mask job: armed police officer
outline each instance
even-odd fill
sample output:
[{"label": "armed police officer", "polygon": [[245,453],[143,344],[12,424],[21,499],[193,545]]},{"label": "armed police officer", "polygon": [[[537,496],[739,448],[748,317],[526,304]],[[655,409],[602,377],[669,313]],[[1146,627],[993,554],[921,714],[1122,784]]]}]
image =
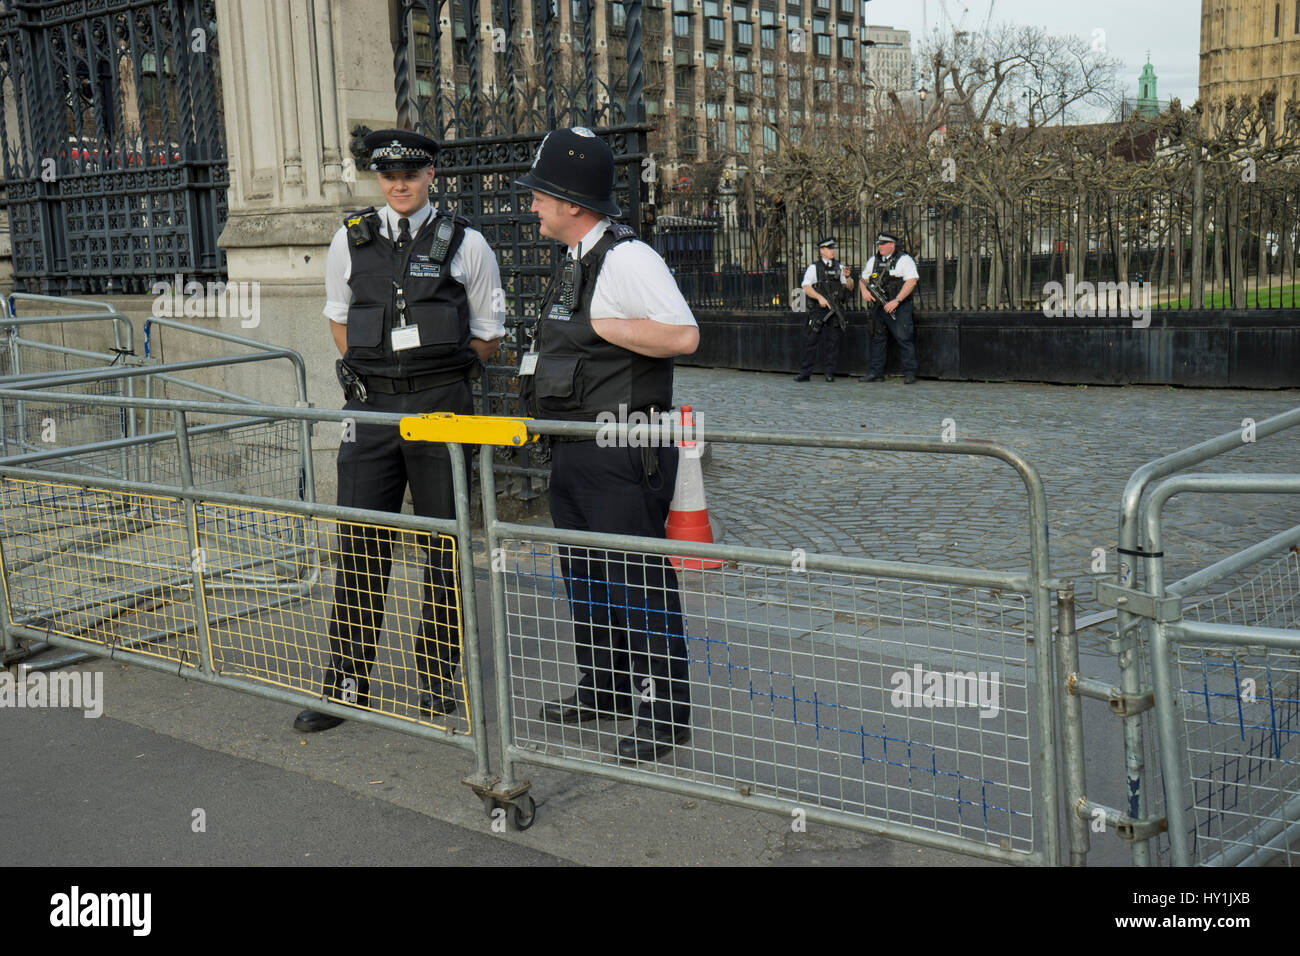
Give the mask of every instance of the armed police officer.
[{"label": "armed police officer", "polygon": [[919,280],[919,273],[914,258],[897,250],[898,237],[882,231],[877,237],[877,255],[870,258],[862,271],[859,286],[862,296],[875,309],[870,334],[870,372],[865,382],[883,381],[887,355],[888,336],[898,343],[905,385],[916,382],[917,367],[912,296]]},{"label": "armed police officer", "polygon": [[819,243],[819,259],[808,267],[804,275],[802,284],[805,300],[813,303],[804,335],[799,374],[795,381],[808,381],[821,353],[824,357],[823,369],[826,381],[833,381],[838,364],[841,341],[847,325],[845,313],[845,292],[853,289],[850,269],[836,258],[836,239],[828,236]]},{"label": "armed police officer", "polygon": [[[543,140],[530,171],[517,181],[532,192],[531,210],[538,216],[540,234],[561,242],[559,272],[540,308],[534,347],[521,361],[522,390],[533,414],[541,418],[593,422],[604,412],[626,422],[630,413],[644,413],[653,421],[672,404],[673,356],[694,353],[700,337],[695,320],[663,260],[627,226],[610,222],[621,212],[613,197],[614,165],[610,148],[584,127],[551,131]],[[574,695],[542,706],[541,719],[563,723],[636,715],[634,734],[618,741],[618,754],[625,759],[650,760],[689,740],[690,716],[686,635],[675,573],[666,559],[655,555],[594,550],[575,546],[561,549],[561,564],[568,592],[580,678]],[[551,514],[556,528],[663,538],[677,470],[676,447],[616,447],[594,440],[554,441],[550,493]]]},{"label": "armed police officer", "polygon": [[[496,349],[505,327],[498,305],[500,280],[496,259],[485,239],[462,218],[434,211],[428,200],[438,143],[411,131],[391,129],[372,132],[363,138],[387,204],[350,215],[334,237],[326,260],[326,317],[340,355],[338,370],[348,410],[418,414],[439,411],[473,413],[471,378]],[[329,634],[331,658],[323,683],[325,698],[364,707],[370,704],[369,674],[383,622],[391,559],[390,534],[369,525],[341,523]],[[404,442],[397,427],[354,423],[354,434],[344,433],[337,460],[339,506],[400,513],[408,482],[417,515],[446,518],[455,516],[449,455],[442,443]],[[450,551],[434,540],[425,566],[421,626],[415,638],[415,662],[420,684],[419,708],[426,719],[455,711],[457,704],[453,682],[461,646],[454,563]],[[323,731],[343,722],[339,718],[307,709],[293,724],[301,732]]]}]

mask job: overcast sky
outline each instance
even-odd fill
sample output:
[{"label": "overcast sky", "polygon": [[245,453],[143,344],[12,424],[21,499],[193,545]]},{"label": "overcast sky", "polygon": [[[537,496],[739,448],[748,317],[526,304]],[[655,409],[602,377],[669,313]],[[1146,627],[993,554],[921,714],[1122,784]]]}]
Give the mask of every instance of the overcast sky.
[{"label": "overcast sky", "polygon": [[[1102,29],[1108,53],[1124,62],[1122,73],[1129,97],[1137,94],[1137,80],[1149,51],[1158,80],[1156,89],[1161,100],[1177,97],[1188,107],[1197,99],[1199,60],[1200,2],[1196,0],[946,0],[947,12],[964,29],[975,31],[983,29],[992,6],[991,24],[1003,22],[1041,26],[1054,33],[1073,33],[1091,39]],[[867,6],[868,22],[911,30],[914,43],[923,35],[923,15],[931,30],[944,21],[941,0],[870,0]]]}]

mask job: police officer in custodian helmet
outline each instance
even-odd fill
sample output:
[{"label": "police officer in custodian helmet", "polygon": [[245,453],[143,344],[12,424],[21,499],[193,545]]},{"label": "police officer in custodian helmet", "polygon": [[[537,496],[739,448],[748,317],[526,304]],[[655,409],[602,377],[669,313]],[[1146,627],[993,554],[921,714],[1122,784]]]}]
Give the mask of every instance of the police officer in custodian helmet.
[{"label": "police officer in custodian helmet", "polygon": [[[592,422],[605,412],[624,422],[635,411],[654,417],[672,406],[673,356],[694,353],[700,339],[696,322],[664,261],[627,226],[610,221],[621,213],[613,197],[615,169],[611,150],[586,128],[552,130],[542,142],[531,170],[517,181],[530,192],[541,235],[560,241],[563,260],[541,308],[533,351],[522,357],[523,395],[537,417]],[[575,655],[581,675],[574,695],[542,706],[543,720],[565,723],[636,716],[634,731],[617,743],[621,758],[649,761],[688,741],[690,717],[686,637],[676,574],[664,557],[566,547],[561,561],[574,625]],[[550,496],[551,514],[556,528],[663,538],[677,470],[677,448],[605,447],[594,440],[554,441]]]}]

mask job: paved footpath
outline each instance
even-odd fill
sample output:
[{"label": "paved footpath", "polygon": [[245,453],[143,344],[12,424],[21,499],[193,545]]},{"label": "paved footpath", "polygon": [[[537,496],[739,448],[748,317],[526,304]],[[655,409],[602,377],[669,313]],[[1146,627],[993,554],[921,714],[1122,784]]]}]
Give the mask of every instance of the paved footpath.
[{"label": "paved footpath", "polygon": [[[968,858],[816,825],[796,833],[787,818],[531,766],[528,770],[540,804],[537,824],[527,832],[497,834],[460,779],[473,769],[467,754],[353,722],[325,734],[304,737],[291,730],[294,708],[109,661],[85,665],[106,674],[104,718],[90,722],[73,715],[0,714],[0,748],[11,764],[40,770],[5,775],[0,790],[0,829],[28,837],[6,840],[0,863],[414,863],[812,864],[979,865]],[[782,375],[681,368],[676,398],[694,405],[703,426],[940,437],[948,418],[958,437],[996,440],[1023,454],[1039,471],[1047,488],[1054,574],[1087,580],[1094,548],[1114,548],[1120,494],[1130,472],[1149,460],[1300,404],[1300,393],[956,383],[797,383]],[[1027,566],[1026,503],[1017,475],[1001,463],[959,456],[717,447],[705,474],[710,505],[734,543],[1002,569]],[[1300,520],[1300,503],[1275,498],[1189,499],[1170,507],[1171,578]],[[1293,471],[1300,460],[1300,434],[1246,445],[1200,470]],[[1115,840],[1094,840],[1093,863],[1125,863],[1128,851]],[[1089,779],[1122,783],[1123,767],[1109,754]],[[195,833],[189,823],[195,808],[207,809],[207,831]]]}]

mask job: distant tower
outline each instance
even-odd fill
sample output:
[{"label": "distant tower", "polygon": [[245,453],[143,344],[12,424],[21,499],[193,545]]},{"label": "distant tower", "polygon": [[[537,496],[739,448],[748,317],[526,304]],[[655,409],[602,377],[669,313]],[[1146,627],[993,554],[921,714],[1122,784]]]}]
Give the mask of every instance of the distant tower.
[{"label": "distant tower", "polygon": [[1138,81],[1139,92],[1136,105],[1136,110],[1139,115],[1148,118],[1155,117],[1160,111],[1157,95],[1157,78],[1150,60],[1148,51],[1148,59],[1144,66]]}]

